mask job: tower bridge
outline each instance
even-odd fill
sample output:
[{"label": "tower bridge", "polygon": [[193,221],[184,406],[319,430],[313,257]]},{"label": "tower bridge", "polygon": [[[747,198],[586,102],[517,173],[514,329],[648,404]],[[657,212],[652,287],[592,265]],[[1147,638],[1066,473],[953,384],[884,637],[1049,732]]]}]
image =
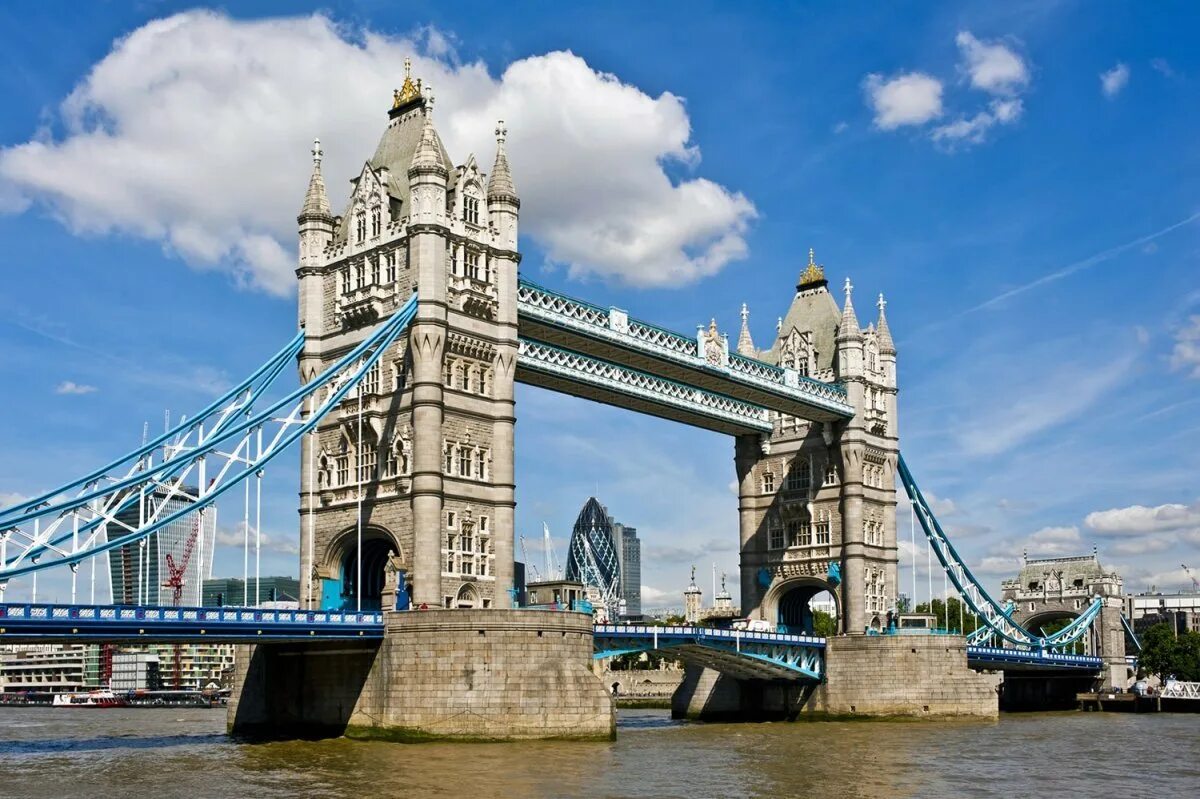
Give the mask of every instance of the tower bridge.
[{"label": "tower bridge", "polygon": [[[520,204],[500,122],[492,170],[486,174],[473,155],[455,167],[437,133],[431,94],[406,75],[374,155],[364,162],[337,214],[325,188],[319,141],[299,221],[299,334],[251,376],[201,412],[106,466],[0,513],[0,585],[56,567],[71,571],[72,604],[0,606],[0,640],[65,640],[111,630],[119,638],[219,636],[245,643],[229,725],[236,730],[495,737],[609,736],[614,730],[611,700],[588,666],[593,654],[669,645],[691,663],[683,713],[793,716],[800,712],[961,715],[994,715],[996,678],[973,670],[1099,670],[1099,660],[1060,651],[1086,635],[1105,600],[1093,597],[1074,623],[1050,635],[1029,631],[1015,611],[988,596],[942,531],[899,455],[896,352],[880,294],[875,321],[861,327],[847,278],[840,306],[811,250],[770,346],[754,345],[745,308],[735,344],[713,322],[685,335],[520,279],[518,235]],[[515,382],[522,382],[731,435],[737,479],[742,613],[783,635],[595,628],[584,615],[513,608]],[[269,463],[297,442],[301,467],[299,521],[302,610],[285,619],[245,609],[123,608],[75,604],[77,570],[192,513],[203,513],[236,486],[260,485]],[[971,649],[963,638],[888,636],[887,619],[898,592],[895,480],[902,482],[942,567],[993,638]],[[802,634],[809,600],[823,590],[835,597],[840,635],[827,641]],[[295,357],[302,387],[274,400],[277,377]],[[147,496],[169,499],[131,517]]]}]

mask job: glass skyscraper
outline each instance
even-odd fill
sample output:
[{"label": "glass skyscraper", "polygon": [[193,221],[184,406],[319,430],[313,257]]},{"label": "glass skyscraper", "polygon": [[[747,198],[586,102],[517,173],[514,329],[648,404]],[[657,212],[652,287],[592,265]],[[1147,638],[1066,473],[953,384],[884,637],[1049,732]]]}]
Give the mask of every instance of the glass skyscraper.
[{"label": "glass skyscraper", "polygon": [[[211,577],[216,525],[216,507],[211,505],[203,511],[187,514],[156,531],[141,542],[126,544],[108,552],[112,604],[172,606],[176,604],[168,561],[168,555],[176,568],[181,570],[182,592],[178,604],[182,606],[198,605],[202,581]],[[194,502],[181,494],[196,495],[195,487],[184,487],[181,492],[169,498],[165,489],[160,489],[145,497],[141,503],[135,501],[118,513],[116,520],[135,529],[143,519],[162,518],[190,505]],[[120,525],[109,524],[107,534],[110,541],[128,531]]]},{"label": "glass skyscraper", "polygon": [[624,605],[622,613],[627,616],[641,616],[640,565],[640,542],[635,528],[623,525],[613,519],[595,497],[590,497],[581,510],[572,531],[566,567],[566,578],[597,589],[606,602]]}]

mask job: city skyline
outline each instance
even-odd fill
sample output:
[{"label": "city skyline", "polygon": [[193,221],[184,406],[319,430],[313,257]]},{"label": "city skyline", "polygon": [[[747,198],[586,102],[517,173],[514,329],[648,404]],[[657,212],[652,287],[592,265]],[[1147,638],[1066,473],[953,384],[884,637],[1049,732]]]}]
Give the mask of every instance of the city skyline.
[{"label": "city skyline", "polygon": [[[311,137],[321,135],[329,184],[341,190],[378,135],[405,56],[436,90],[443,134],[455,158],[491,153],[484,138],[496,116],[508,120],[510,158],[523,201],[524,276],[686,332],[711,319],[735,337],[743,301],[756,342],[768,345],[811,246],[833,280],[883,288],[898,350],[903,448],[959,548],[989,582],[1016,575],[1020,556],[1090,553],[1122,572],[1128,590],[1188,588],[1180,563],[1200,555],[1200,499],[1194,486],[1200,430],[1192,418],[1200,373],[1200,295],[1194,277],[1200,215],[1192,192],[1197,165],[1186,144],[1198,112],[1185,99],[1200,72],[1196,56],[1150,30],[1128,38],[1125,10],[1092,16],[1058,5],[1034,16],[973,5],[958,14],[879,11],[859,35],[873,46],[847,53],[835,45],[849,12],[796,12],[773,34],[764,16],[697,15],[684,23],[695,40],[728,23],[782,53],[786,30],[806,43],[777,66],[725,36],[719,58],[702,58],[660,40],[667,11],[652,11],[633,35],[657,41],[645,51],[568,31],[572,11],[551,20],[521,6],[496,30],[418,3],[413,16],[362,15],[336,3],[327,16],[172,14],[166,3],[155,21],[136,11],[86,10],[76,19],[23,26],[68,45],[33,82],[25,77],[45,48],[36,37],[10,51],[9,113],[0,125],[0,223],[11,246],[0,262],[12,284],[0,329],[1,375],[14,386],[12,417],[41,423],[0,425],[0,505],[34,494],[135,444],[145,420],[199,408],[294,330],[294,217],[303,195]],[[636,522],[643,545],[645,606],[674,602],[689,564],[719,561],[736,595],[736,507],[730,439],[523,386],[518,389],[517,530],[569,530],[576,497],[594,487]],[[264,574],[296,571],[295,461],[274,469],[264,502]],[[195,75],[180,42],[204,46],[255,40],[264,70],[253,87],[231,74],[206,73],[195,95],[183,83]],[[217,573],[239,574],[241,529],[218,528]],[[344,64],[344,75],[326,76],[293,63],[297,42]],[[175,320],[170,334],[146,342],[126,322],[131,315],[147,326]],[[60,291],[66,315],[18,298]],[[578,244],[593,226],[620,233],[585,252]],[[912,563],[900,507],[902,591]],[[134,166],[143,161],[175,165],[146,182]],[[133,47],[149,54],[137,75],[128,71]],[[615,31],[621,21],[599,14],[591,28]],[[217,130],[237,131],[237,147],[218,143]],[[42,591],[64,593],[64,582],[46,579]],[[577,100],[549,115],[564,93]],[[855,295],[864,314],[876,298]]]}]

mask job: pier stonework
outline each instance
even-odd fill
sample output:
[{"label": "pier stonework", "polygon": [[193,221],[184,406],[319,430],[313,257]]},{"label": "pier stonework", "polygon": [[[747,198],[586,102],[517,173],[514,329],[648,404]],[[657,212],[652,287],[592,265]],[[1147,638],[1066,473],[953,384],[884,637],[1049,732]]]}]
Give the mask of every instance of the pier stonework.
[{"label": "pier stonework", "polygon": [[673,697],[672,716],[702,720],[739,720],[862,717],[904,717],[936,719],[958,717],[997,718],[999,674],[975,672],[968,667],[965,638],[957,636],[840,636],[827,639],[824,679],[818,686],[735,679],[708,668],[688,665],[684,681]]},{"label": "pier stonework", "polygon": [[265,644],[239,651],[228,725],[231,733],[272,737],[317,737],[340,736],[406,741],[427,740],[611,739],[615,734],[615,712],[610,694],[592,671],[592,619],[588,614],[529,610],[436,610],[385,613],[386,636],[381,643]]}]

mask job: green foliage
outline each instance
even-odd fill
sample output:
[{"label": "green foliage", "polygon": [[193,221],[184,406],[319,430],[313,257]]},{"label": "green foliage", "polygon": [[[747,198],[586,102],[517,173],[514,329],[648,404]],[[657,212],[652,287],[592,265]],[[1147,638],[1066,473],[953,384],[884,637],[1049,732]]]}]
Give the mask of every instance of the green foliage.
[{"label": "green foliage", "polygon": [[1141,637],[1142,649],[1138,656],[1139,676],[1154,675],[1164,680],[1171,677],[1184,681],[1200,681],[1200,633],[1189,631],[1176,636],[1171,626],[1165,623],[1152,625]]},{"label": "green foliage", "polygon": [[815,610],[813,614],[813,634],[817,636],[826,637],[836,636],[838,631],[837,619],[830,614],[820,610]]},{"label": "green foliage", "polygon": [[661,663],[666,659],[660,652],[654,651],[627,653],[613,657],[608,664],[611,671],[641,670],[651,670],[658,669]]},{"label": "green foliage", "polygon": [[921,603],[916,606],[916,613],[931,613],[936,616],[938,628],[966,635],[983,626],[981,621],[971,613],[970,609],[956,597],[951,597],[947,603],[940,599],[936,598],[932,600],[932,610],[929,602]]}]

